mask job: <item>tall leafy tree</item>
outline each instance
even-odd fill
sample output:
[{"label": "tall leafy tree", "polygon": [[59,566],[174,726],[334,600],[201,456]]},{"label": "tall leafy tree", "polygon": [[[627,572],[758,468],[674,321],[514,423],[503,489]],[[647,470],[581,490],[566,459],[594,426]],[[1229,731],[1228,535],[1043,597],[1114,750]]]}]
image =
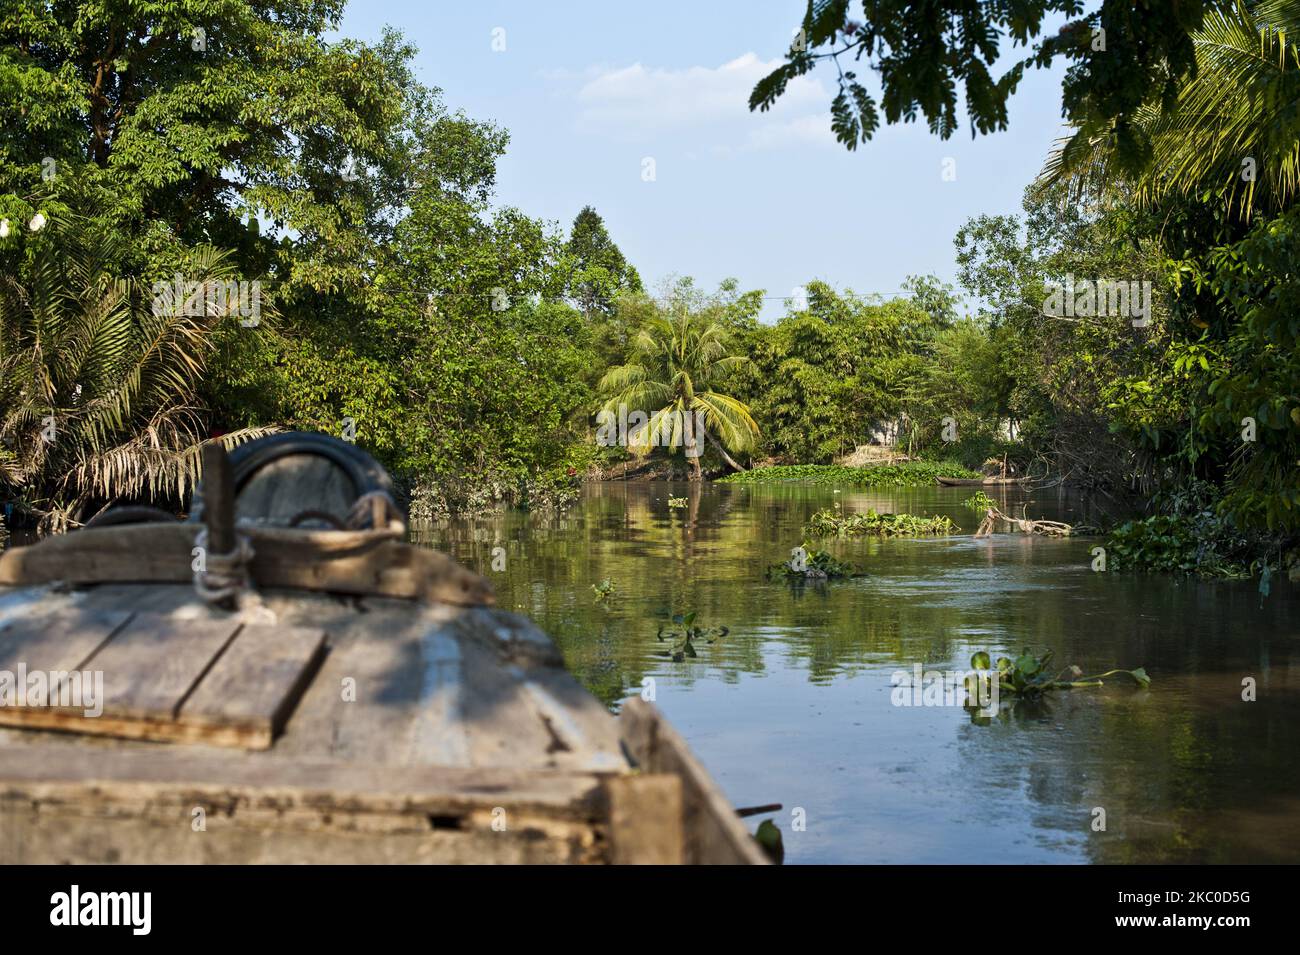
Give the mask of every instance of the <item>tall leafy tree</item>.
[{"label": "tall leafy tree", "polygon": [[635,268],[630,265],[610,236],[602,218],[592,206],[585,206],[575,218],[566,248],[571,259],[568,289],[570,296],[589,319],[597,315],[608,318],[613,312],[616,297],[623,292],[637,293],[642,291],[642,282]]},{"label": "tall leafy tree", "polygon": [[[1239,524],[1284,532],[1300,527],[1300,367],[1300,325],[1294,317],[1300,289],[1294,278],[1300,266],[1300,212],[1295,203],[1300,177],[1300,85],[1295,77],[1300,60],[1293,34],[1300,25],[1300,2],[1268,0],[1212,12],[1192,36],[1198,63],[1195,79],[1183,86],[1174,112],[1143,111],[1140,120],[1152,150],[1149,166],[1127,172],[1115,146],[1102,137],[1066,142],[1047,164],[1045,180],[1065,183],[1086,201],[1131,204],[1137,226],[1158,241],[1166,257],[1162,271],[1170,278],[1171,306],[1168,336],[1160,362],[1124,381],[1128,392],[1117,406],[1122,422],[1142,425],[1137,435],[1149,453],[1184,477],[1209,479],[1222,491],[1221,509]],[[1180,398],[1171,414],[1171,395]]]},{"label": "tall leafy tree", "polygon": [[[89,208],[106,226],[133,237],[130,265],[145,271],[172,246],[205,243],[232,250],[234,265],[250,276],[272,269],[283,282],[324,290],[363,282],[364,264],[386,236],[403,198],[415,133],[455,121],[439,115],[433,94],[413,82],[407,65],[412,51],[391,33],[375,47],[327,37],[342,17],[343,0],[227,0],[113,0],[107,3],[15,0],[0,9],[0,213],[24,222],[41,207],[56,211],[74,186],[88,193]],[[484,154],[474,151],[446,172],[455,183]]]},{"label": "tall leafy tree", "polygon": [[[219,247],[234,277],[263,279],[264,297],[281,315],[274,328],[215,327],[195,406],[225,429],[271,422],[338,433],[344,418],[354,418],[359,440],[406,476],[500,475],[503,483],[556,467],[569,445],[528,416],[552,398],[563,416],[590,398],[557,397],[555,377],[571,369],[563,360],[544,366],[538,336],[515,335],[509,320],[537,294],[556,300],[564,292],[556,242],[536,222],[512,209],[492,213],[488,206],[506,133],[443,108],[438,92],[415,81],[410,66],[415,51],[392,32],[374,45],[336,38],[343,0],[126,0],[56,3],[17,0],[0,8],[0,214],[0,267],[18,274],[31,267],[26,223],[40,212],[51,222],[71,221],[120,243],[119,275],[149,281],[202,272],[204,247]],[[498,444],[475,437],[472,402],[493,408],[506,400],[490,390],[499,384],[526,410],[482,425],[512,435]],[[527,320],[572,341],[566,310],[546,307]],[[552,376],[507,375],[521,356]]]},{"label": "tall leafy tree", "polygon": [[836,290],[820,280],[807,282],[808,308],[786,312],[774,325],[755,329],[750,336],[755,373],[745,375],[746,392],[763,430],[766,451],[795,462],[824,463],[869,441],[874,428],[904,417],[923,423],[928,434],[936,433],[941,412],[933,413],[921,387],[933,362],[937,338],[953,324],[956,305],[952,290],[931,277],[913,277],[906,282],[910,295],[887,301]]},{"label": "tall leafy tree", "polygon": [[[1163,468],[1139,450],[1142,435],[1153,446],[1166,444],[1187,425],[1186,394],[1170,379],[1138,396],[1125,384],[1160,369],[1169,338],[1167,313],[1156,282],[1161,270],[1161,252],[1152,238],[1136,227],[1129,211],[1117,204],[1070,202],[1064,187],[1026,189],[1023,216],[977,216],[960,227],[955,240],[960,283],[971,295],[994,350],[984,356],[981,380],[996,386],[989,397],[1002,413],[1018,422],[1026,450],[1074,485],[1120,498],[1135,490],[1148,495]],[[1103,278],[1153,281],[1152,313],[1147,327],[1138,329],[1124,316],[1066,317],[1044,313],[1049,281],[1063,282],[1069,274],[1080,280]]]}]

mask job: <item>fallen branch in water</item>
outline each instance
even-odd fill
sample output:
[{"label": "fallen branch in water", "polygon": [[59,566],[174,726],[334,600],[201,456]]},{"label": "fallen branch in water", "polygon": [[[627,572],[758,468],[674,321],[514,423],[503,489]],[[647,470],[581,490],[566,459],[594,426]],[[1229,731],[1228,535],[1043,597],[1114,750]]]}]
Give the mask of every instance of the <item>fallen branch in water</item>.
[{"label": "fallen branch in water", "polygon": [[1033,520],[1013,517],[1005,514],[996,507],[988,507],[985,516],[974,536],[978,538],[990,536],[999,523],[1011,525],[1012,530],[1030,534],[1037,534],[1056,537],[1066,537],[1074,533],[1074,526],[1065,523],[1047,520]]}]

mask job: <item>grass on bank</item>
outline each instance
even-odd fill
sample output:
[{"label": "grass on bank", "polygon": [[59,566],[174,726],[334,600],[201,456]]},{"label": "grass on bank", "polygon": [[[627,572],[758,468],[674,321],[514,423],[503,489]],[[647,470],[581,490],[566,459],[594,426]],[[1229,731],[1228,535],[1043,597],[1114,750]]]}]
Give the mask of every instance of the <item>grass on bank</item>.
[{"label": "grass on bank", "polygon": [[781,465],[759,468],[732,474],[720,479],[719,483],[751,485],[789,483],[833,484],[860,487],[905,487],[934,485],[936,477],[972,478],[979,477],[978,473],[952,461],[933,462],[925,461],[910,461],[901,463],[850,467],[839,465]]}]

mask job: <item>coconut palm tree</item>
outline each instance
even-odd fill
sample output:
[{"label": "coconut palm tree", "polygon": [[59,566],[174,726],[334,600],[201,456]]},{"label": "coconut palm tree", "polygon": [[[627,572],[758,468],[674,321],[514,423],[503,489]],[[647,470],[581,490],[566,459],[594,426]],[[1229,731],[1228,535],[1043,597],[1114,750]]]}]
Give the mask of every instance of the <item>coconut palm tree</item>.
[{"label": "coconut palm tree", "polygon": [[701,440],[712,444],[730,468],[744,470],[730,455],[753,449],[760,432],[744,402],[713,389],[750,359],[733,352],[729,332],[723,324],[685,310],[675,317],[653,316],[633,336],[627,363],[609,370],[600,383],[600,391],[608,396],[603,410],[616,415],[621,404],[631,411],[641,411],[647,418],[628,433],[628,445],[634,452],[645,454],[655,445],[683,450],[691,464],[693,481],[700,479]]},{"label": "coconut palm tree", "polygon": [[[119,243],[77,220],[46,238],[31,259],[25,278],[0,277],[0,484],[10,496],[20,496],[40,515],[42,530],[65,530],[90,501],[181,499],[197,478],[201,448],[208,438],[196,394],[215,327],[231,317],[205,305],[200,315],[184,315],[185,309],[155,309],[152,295],[135,281],[115,277],[114,266],[124,258]],[[206,249],[196,253],[187,271],[188,280],[206,283],[231,279],[233,270],[222,254]],[[244,429],[221,438],[230,447],[272,429]]]},{"label": "coconut palm tree", "polygon": [[[1249,4],[1239,1],[1235,6],[1207,11],[1202,28],[1192,35],[1197,57],[1197,74],[1183,86],[1175,109],[1164,110],[1153,104],[1142,111],[1137,121],[1151,141],[1151,161],[1137,179],[1125,182],[1129,193],[1142,205],[1171,196],[1192,195],[1208,190],[1222,195],[1246,221],[1254,213],[1274,212],[1288,205],[1300,187],[1300,20],[1300,0],[1271,0]],[[1044,182],[1069,181],[1076,187],[1100,192],[1122,180],[1110,130],[1080,130],[1059,144],[1040,176]]]}]

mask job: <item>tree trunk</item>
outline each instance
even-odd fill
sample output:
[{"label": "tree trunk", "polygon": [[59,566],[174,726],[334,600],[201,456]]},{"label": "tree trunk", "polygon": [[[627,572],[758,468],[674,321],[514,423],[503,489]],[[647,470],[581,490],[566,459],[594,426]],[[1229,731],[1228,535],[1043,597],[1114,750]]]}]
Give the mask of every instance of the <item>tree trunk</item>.
[{"label": "tree trunk", "polygon": [[713,444],[726,464],[734,470],[740,472],[747,470],[733,459],[717,439],[716,439],[705,430],[703,432],[707,440]]}]

